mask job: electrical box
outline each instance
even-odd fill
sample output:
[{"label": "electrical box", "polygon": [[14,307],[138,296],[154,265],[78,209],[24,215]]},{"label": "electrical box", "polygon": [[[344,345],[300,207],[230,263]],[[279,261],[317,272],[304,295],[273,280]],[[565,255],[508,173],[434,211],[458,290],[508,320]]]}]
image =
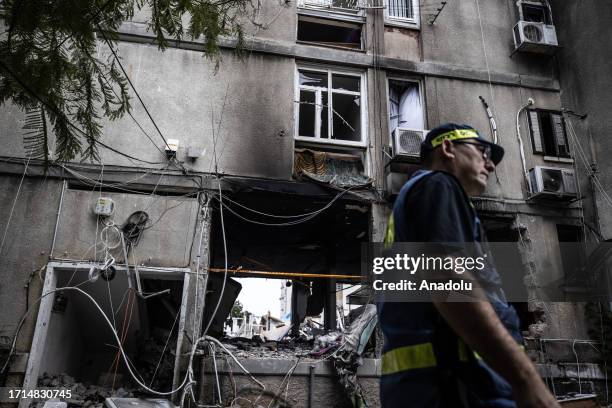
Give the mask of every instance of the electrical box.
[{"label": "electrical box", "polygon": [[114,211],[114,202],[111,198],[107,197],[99,197],[96,201],[94,209],[94,213],[99,216],[106,217],[111,216]]},{"label": "electrical box", "polygon": [[177,139],[167,139],[167,145],[165,146],[165,150],[167,157],[175,157],[177,153],[179,144],[179,140]]},{"label": "electrical box", "polygon": [[190,160],[194,161],[201,157],[205,155],[205,150],[200,147],[194,146],[190,146],[187,150],[187,156]]}]

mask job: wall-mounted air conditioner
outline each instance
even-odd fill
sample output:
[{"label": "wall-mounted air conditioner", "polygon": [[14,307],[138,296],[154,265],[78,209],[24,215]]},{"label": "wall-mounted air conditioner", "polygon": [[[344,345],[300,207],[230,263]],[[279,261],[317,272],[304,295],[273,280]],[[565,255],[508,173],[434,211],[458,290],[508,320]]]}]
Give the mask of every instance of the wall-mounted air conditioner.
[{"label": "wall-mounted air conditioner", "polygon": [[393,159],[395,160],[413,162],[419,162],[420,158],[420,146],[428,131],[426,130],[422,130],[403,128],[397,127],[393,133]]},{"label": "wall-mounted air conditioner", "polygon": [[529,171],[530,186],[532,195],[531,199],[540,198],[562,200],[570,200],[578,198],[576,182],[576,178],[573,170],[569,169],[552,167],[537,166]]},{"label": "wall-mounted air conditioner", "polygon": [[538,22],[519,21],[514,27],[514,37],[515,51],[520,51],[547,54],[554,54],[558,48],[557,36],[554,25],[550,25]]}]

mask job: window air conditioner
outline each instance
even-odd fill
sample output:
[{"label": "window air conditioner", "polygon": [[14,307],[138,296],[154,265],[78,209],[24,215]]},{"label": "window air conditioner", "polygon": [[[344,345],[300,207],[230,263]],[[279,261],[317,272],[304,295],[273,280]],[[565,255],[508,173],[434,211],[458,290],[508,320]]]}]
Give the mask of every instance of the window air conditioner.
[{"label": "window air conditioner", "polygon": [[393,159],[397,160],[413,162],[420,162],[420,146],[428,131],[426,130],[422,130],[403,128],[397,127],[393,133]]},{"label": "window air conditioner", "polygon": [[563,200],[571,200],[578,197],[574,171],[570,169],[550,167],[537,166],[529,171],[529,176],[530,186],[532,194],[532,198],[541,198]]},{"label": "window air conditioner", "polygon": [[553,54],[558,47],[557,37],[554,25],[549,25],[539,22],[535,22],[519,21],[514,27],[514,35],[515,51],[521,51],[548,54]]}]

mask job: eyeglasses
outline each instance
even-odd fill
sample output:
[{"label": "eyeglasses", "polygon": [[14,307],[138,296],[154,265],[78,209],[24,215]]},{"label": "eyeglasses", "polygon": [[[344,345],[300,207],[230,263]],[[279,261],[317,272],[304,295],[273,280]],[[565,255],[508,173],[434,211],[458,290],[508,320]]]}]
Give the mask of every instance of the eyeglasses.
[{"label": "eyeglasses", "polygon": [[457,144],[472,145],[482,153],[482,156],[485,161],[490,160],[491,156],[491,146],[489,145],[484,144],[480,143],[473,143],[465,141],[453,141],[453,143]]}]

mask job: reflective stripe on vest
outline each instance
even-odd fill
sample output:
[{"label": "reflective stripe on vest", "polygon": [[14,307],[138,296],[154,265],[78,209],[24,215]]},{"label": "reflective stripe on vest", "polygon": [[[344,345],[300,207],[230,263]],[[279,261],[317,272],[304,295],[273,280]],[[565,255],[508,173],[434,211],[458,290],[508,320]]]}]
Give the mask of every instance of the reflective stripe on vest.
[{"label": "reflective stripe on vest", "polygon": [[437,361],[434,352],[432,343],[423,343],[419,344],[406,346],[396,348],[387,352],[382,355],[382,364],[381,371],[382,375],[387,375],[409,370],[424,368],[437,367]]}]

